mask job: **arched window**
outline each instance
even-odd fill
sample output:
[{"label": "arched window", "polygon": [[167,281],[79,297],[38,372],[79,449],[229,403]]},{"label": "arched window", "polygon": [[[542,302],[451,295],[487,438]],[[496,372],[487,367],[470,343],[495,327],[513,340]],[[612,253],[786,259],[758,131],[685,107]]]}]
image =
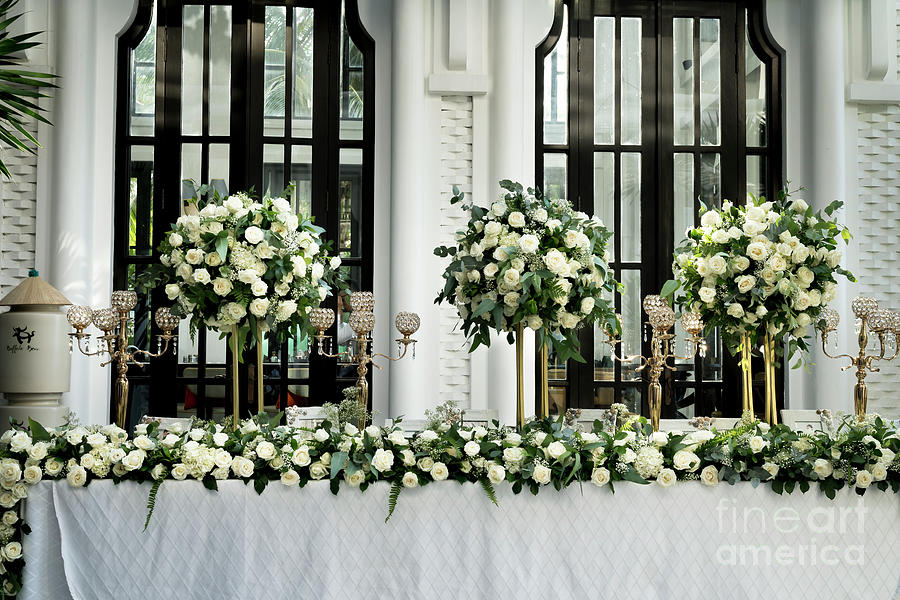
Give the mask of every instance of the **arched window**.
[{"label": "arched window", "polygon": [[[356,0],[242,0],[220,1],[142,0],[133,26],[119,39],[115,192],[114,281],[116,288],[131,287],[144,266],[157,261],[154,248],[196,192],[192,182],[207,183],[221,193],[243,190],[279,195],[293,182],[295,210],[314,216],[340,254],[354,289],[372,289],[372,215],[374,184],[374,42],[361,25]],[[132,381],[131,420],[143,414],[220,417],[229,411],[225,342],[214,332],[199,332],[193,341],[183,323],[177,356],[156,360],[148,367],[132,366],[129,375]],[[353,378],[348,369],[332,360],[309,356],[307,342],[294,339],[283,345],[265,343],[265,402],[267,410],[334,401]],[[149,307],[168,304],[164,296],[141,299],[135,313],[134,344],[149,348]]]},{"label": "arched window", "polygon": [[[767,35],[762,0],[709,1],[637,0],[558,0],[552,30],[536,51],[536,180],[549,194],[567,197],[583,211],[599,215],[615,234],[611,246],[611,265],[627,292],[615,302],[625,321],[624,346],[629,353],[649,354],[649,343],[641,328],[643,295],[659,292],[664,281],[670,278],[673,249],[696,220],[700,202],[718,205],[726,198],[739,203],[750,194],[772,196],[783,184],[782,155],[781,50]],[[553,362],[550,373],[551,396],[559,409],[569,407],[598,408],[622,401],[634,411],[647,413],[645,383],[635,364],[623,365],[611,360],[602,332],[586,330],[580,335],[585,364]],[[721,414],[739,416],[738,368],[713,331],[708,357],[680,364],[663,382],[671,403],[663,406],[663,417]]]}]

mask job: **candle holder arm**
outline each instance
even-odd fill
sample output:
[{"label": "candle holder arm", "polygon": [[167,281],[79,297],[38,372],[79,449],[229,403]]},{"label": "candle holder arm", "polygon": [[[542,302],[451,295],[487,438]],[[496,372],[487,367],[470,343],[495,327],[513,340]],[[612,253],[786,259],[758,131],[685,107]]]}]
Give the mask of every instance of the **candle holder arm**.
[{"label": "candle holder arm", "polygon": [[90,351],[90,349],[85,349],[82,344],[82,339],[89,337],[89,334],[83,334],[69,333],[70,338],[77,338],[77,348],[83,355],[88,356],[96,356],[106,354],[108,350],[100,348],[98,343],[98,349],[95,351]]}]

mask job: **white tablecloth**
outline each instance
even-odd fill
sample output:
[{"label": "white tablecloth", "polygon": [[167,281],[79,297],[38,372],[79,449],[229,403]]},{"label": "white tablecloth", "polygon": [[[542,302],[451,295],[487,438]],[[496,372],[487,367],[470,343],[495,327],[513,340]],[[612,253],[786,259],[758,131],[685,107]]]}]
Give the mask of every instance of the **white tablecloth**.
[{"label": "white tablecloth", "polygon": [[363,493],[345,488],[334,498],[325,482],[314,482],[301,489],[289,489],[275,482],[261,495],[239,481],[220,482],[220,492],[206,491],[198,481],[165,482],[160,489],[150,527],[142,533],[149,484],[99,482],[78,490],[63,481],[39,483],[27,501],[27,518],[34,530],[25,543],[27,564],[22,598],[74,599],[183,598],[220,600],[228,598],[605,598],[816,598],[897,598],[900,593],[900,496],[871,489],[863,498],[845,489],[831,502],[817,490],[779,497],[767,487],[744,484],[706,488],[695,482],[679,483],[674,489],[620,483],[615,490],[573,486],[559,493],[551,489],[514,496],[507,484],[498,486],[499,509],[490,503],[479,486],[448,481],[402,492],[393,518],[386,524],[388,486],[382,483]]}]

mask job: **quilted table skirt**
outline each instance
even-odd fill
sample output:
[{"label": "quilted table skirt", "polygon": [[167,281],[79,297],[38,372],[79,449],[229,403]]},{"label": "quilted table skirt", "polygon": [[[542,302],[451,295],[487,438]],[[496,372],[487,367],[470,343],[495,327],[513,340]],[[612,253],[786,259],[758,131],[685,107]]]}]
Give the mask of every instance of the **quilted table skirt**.
[{"label": "quilted table skirt", "polygon": [[765,485],[755,489],[748,483],[707,488],[696,482],[681,482],[671,489],[627,483],[601,489],[588,485],[514,495],[507,484],[497,486],[498,507],[491,503],[478,485],[443,482],[401,492],[394,516],[385,524],[389,486],[378,483],[363,493],[344,487],[333,497],[326,482],[312,482],[301,490],[271,483],[261,496],[240,481],[219,482],[219,492],[208,491],[197,481],[167,481],[161,486],[150,526],[143,532],[149,484],[100,482],[75,490],[64,481],[38,483],[27,500],[26,517],[34,531],[25,540],[26,571],[21,599],[67,599],[185,598],[219,600],[227,598],[639,598],[643,600],[669,598],[854,598],[891,599],[900,596],[900,496],[872,489],[862,498],[846,488],[832,502],[816,489],[779,497]]}]

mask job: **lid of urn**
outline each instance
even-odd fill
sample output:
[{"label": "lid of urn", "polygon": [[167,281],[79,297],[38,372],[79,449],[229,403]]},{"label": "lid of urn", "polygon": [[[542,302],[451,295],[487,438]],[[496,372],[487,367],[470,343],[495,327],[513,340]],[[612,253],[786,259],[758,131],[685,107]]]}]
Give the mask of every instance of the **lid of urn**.
[{"label": "lid of urn", "polygon": [[5,296],[0,302],[0,306],[34,306],[38,305],[49,306],[64,306],[73,304],[64,297],[58,290],[39,277],[38,271],[33,269],[29,271],[29,276]]}]

